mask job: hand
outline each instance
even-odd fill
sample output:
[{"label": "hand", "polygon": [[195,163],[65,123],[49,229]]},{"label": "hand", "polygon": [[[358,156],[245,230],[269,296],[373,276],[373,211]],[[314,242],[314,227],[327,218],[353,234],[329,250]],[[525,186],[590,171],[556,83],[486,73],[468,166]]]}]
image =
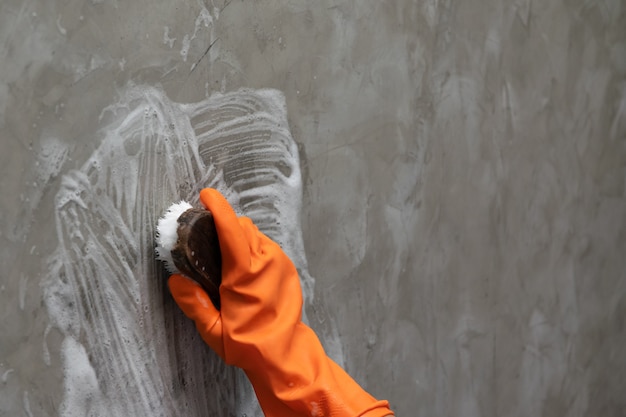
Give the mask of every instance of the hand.
[{"label": "hand", "polygon": [[250,219],[243,217],[238,218],[224,197],[215,189],[203,189],[200,194],[200,200],[213,214],[222,252],[222,283],[220,287],[221,311],[217,310],[201,287],[193,281],[180,275],[172,275],[169,280],[170,291],[183,312],[194,321],[203,339],[226,363],[243,368],[252,384],[264,413],[268,416],[370,416],[375,417],[393,415],[386,401],[377,401],[367,393],[334,362],[327,357],[315,333],[301,321],[302,295],[296,267],[277,244],[260,232]]}]

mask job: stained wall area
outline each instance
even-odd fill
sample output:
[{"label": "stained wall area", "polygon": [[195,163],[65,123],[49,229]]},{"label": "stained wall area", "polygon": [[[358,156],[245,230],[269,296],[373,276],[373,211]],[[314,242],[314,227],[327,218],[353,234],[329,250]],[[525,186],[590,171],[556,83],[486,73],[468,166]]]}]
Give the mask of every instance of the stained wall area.
[{"label": "stained wall area", "polygon": [[471,416],[620,416],[626,409],[626,325],[626,5],[621,1],[505,0],[349,1],[208,1],[156,2],[3,0],[0,4],[0,266],[0,415],[261,415],[243,375],[225,366],[200,340],[166,293],[165,275],[152,254],[154,221],[174,198],[193,198],[199,188],[212,185],[222,190],[241,213],[252,216],[293,257],[302,277],[307,317],[331,355],[373,395],[390,400],[398,415]]}]

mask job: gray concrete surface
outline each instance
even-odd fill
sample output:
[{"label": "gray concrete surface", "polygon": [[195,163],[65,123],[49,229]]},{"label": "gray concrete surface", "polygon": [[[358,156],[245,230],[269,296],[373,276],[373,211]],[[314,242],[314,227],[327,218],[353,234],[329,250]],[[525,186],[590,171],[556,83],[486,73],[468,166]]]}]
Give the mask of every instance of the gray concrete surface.
[{"label": "gray concrete surface", "polygon": [[[72,415],[86,410],[102,415],[124,390],[130,415],[245,413],[250,390],[208,351],[175,309],[151,260],[149,233],[152,221],[175,193],[148,186],[160,171],[136,171],[142,193],[131,209],[144,214],[140,242],[115,240],[121,251],[128,250],[127,274],[139,292],[136,313],[150,321],[156,342],[143,330],[129,335],[151,374],[137,376],[164,399],[149,410],[140,386],[114,387],[127,377],[123,368],[117,375],[88,331],[97,318],[83,316],[64,322],[50,311],[72,314],[79,310],[71,302],[54,311],[50,300],[82,299],[90,295],[55,293],[50,280],[66,278],[54,260],[64,239],[63,216],[76,213],[59,209],[58,195],[84,170],[89,159],[111,148],[104,172],[114,172],[117,156],[111,136],[147,98],[128,98],[135,85],[150,90],[166,110],[186,115],[196,135],[200,131],[186,103],[214,104],[215,94],[269,88],[283,92],[289,129],[298,149],[302,184],[302,206],[298,206],[305,254],[298,261],[304,277],[315,277],[315,292],[306,308],[312,325],[353,377],[375,396],[388,399],[399,416],[622,416],[626,411],[626,182],[626,6],[623,1],[442,0],[412,1],[273,1],[159,2],[3,0],[0,4],[0,222],[0,416]],[[98,396],[68,394],[68,386],[93,386]],[[109,223],[94,225],[96,243]],[[105,192],[90,202],[116,200]],[[203,183],[181,184],[187,194]],[[181,349],[178,339],[194,346]]]}]

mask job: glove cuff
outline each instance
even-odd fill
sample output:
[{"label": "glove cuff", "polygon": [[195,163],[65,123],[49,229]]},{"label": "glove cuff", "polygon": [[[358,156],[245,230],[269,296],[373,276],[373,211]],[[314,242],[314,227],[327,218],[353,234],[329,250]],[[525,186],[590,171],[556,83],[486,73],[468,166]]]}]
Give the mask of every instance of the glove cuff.
[{"label": "glove cuff", "polygon": [[358,417],[378,417],[395,416],[394,412],[390,409],[388,400],[379,400],[374,403],[363,413]]},{"label": "glove cuff", "polygon": [[327,356],[314,332],[306,325],[300,322],[290,343],[291,351],[275,356],[279,362],[264,360],[264,367],[257,369],[244,369],[254,388],[265,415],[269,417],[284,416],[357,417],[355,416],[380,417],[393,415],[386,401],[378,401],[364,390],[338,365]]}]

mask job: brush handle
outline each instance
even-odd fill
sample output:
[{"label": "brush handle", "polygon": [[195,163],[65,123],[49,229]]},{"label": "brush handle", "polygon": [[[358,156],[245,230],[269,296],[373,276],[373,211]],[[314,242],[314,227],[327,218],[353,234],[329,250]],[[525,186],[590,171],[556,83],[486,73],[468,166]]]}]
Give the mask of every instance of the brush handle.
[{"label": "brush handle", "polygon": [[207,293],[216,308],[220,309],[219,287],[221,283],[222,260],[218,237],[211,211],[204,209],[191,208],[178,217],[178,240],[171,252],[175,266],[185,275],[199,283]]}]

